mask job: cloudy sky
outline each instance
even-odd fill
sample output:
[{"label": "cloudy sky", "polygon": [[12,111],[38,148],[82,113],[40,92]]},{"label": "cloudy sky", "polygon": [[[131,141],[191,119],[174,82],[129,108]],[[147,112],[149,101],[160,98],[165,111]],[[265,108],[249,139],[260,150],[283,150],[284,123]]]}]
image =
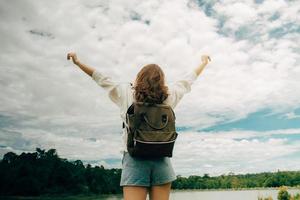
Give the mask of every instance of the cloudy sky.
[{"label": "cloudy sky", "polygon": [[66,59],[66,54],[71,51],[75,51],[81,61],[112,77],[117,82],[126,82],[134,80],[136,74],[143,65],[150,63],[157,63],[164,69],[169,84],[179,79],[183,74],[192,70],[200,64],[202,54],[209,54],[212,60],[192,86],[192,91],[185,96],[175,109],[179,136],[174,148],[173,166],[177,174],[186,175],[207,173],[214,175],[233,173],[248,173],[283,170],[299,170],[300,160],[300,2],[279,0],[228,0],[224,1],[186,0],[151,0],[146,1],[132,0],[83,0],[67,1],[0,0],[0,157],[10,150],[16,153],[35,151],[36,147],[47,149],[53,148],[57,149],[59,156],[71,160],[79,159],[87,163],[109,167],[121,167],[121,120],[118,107],[111,102],[106,92],[88,76]]}]

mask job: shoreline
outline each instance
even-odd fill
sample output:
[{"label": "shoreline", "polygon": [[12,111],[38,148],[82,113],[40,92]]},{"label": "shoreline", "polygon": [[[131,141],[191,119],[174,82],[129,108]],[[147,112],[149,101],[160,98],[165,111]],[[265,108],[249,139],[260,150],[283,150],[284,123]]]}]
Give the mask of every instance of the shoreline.
[{"label": "shoreline", "polygon": [[[170,191],[237,191],[254,190],[279,190],[280,187],[254,187],[252,188],[231,188],[221,189],[223,188],[217,189],[173,189]],[[289,189],[297,190],[298,188],[300,191],[300,186],[285,186]]]}]

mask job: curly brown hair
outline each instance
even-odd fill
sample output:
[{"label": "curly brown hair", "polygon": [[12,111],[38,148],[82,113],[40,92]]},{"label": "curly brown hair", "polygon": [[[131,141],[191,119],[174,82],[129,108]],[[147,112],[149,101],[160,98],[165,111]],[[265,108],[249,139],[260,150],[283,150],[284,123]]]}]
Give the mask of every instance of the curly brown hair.
[{"label": "curly brown hair", "polygon": [[137,75],[134,86],[135,91],[134,94],[135,100],[139,102],[160,103],[162,103],[168,96],[168,88],[165,84],[165,78],[164,73],[160,67],[156,64],[150,64],[146,65],[141,69]]}]

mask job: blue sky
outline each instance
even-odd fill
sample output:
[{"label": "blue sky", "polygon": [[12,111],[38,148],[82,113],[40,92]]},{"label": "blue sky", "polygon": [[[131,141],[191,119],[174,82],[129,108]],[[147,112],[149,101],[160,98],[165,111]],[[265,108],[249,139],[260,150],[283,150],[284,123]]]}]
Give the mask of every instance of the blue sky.
[{"label": "blue sky", "polygon": [[228,122],[224,121],[224,123],[220,123],[210,127],[202,129],[204,131],[216,131],[236,129],[246,130],[261,131],[265,131],[281,129],[299,129],[300,127],[300,109],[296,109],[293,113],[299,117],[289,118],[288,118],[282,114],[272,114],[271,110],[265,109],[250,114],[245,118],[231,122]]},{"label": "blue sky", "polygon": [[71,51],[75,51],[81,61],[112,77],[115,82],[126,82],[134,80],[136,74],[143,65],[150,63],[158,63],[166,73],[167,83],[171,84],[181,78],[182,74],[192,70],[200,64],[202,54],[209,54],[212,60],[192,86],[191,92],[186,94],[175,109],[179,136],[174,149],[173,166],[177,174],[186,175],[207,173],[214,175],[233,173],[251,173],[282,170],[299,170],[300,162],[300,24],[300,1],[268,0],[222,1],[180,0],[170,1],[160,0],[142,1],[134,0],[126,1],[90,0],[62,1],[2,0],[0,4],[0,92],[0,157],[10,150],[17,153],[34,151],[36,147],[47,149],[55,148],[60,156],[72,160],[79,159],[87,163],[109,167],[121,167],[121,120],[118,108],[109,99],[106,92],[91,79],[70,62],[66,60],[66,54]]}]

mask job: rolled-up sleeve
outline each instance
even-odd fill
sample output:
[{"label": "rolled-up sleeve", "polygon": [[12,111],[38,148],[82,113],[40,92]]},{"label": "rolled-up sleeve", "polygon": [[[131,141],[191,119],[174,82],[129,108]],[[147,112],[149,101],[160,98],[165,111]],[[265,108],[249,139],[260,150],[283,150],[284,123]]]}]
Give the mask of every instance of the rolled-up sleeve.
[{"label": "rolled-up sleeve", "polygon": [[108,95],[111,100],[118,106],[120,107],[121,105],[121,88],[119,83],[112,81],[111,77],[104,75],[98,71],[97,70],[93,70],[95,71],[92,74],[92,78],[97,84],[108,92]]},{"label": "rolled-up sleeve", "polygon": [[180,79],[171,85],[170,84],[169,91],[169,95],[166,101],[166,103],[170,105],[173,108],[177,107],[176,106],[185,94],[191,91],[191,85],[194,83],[198,76],[197,75],[195,71],[190,71],[192,72],[187,73]]}]

